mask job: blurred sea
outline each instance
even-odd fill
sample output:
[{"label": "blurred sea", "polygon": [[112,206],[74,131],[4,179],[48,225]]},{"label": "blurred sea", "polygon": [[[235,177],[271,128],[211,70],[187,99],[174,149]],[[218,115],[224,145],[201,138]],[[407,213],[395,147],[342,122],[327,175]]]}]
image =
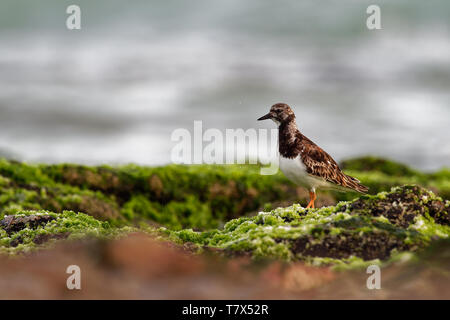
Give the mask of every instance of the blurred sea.
[{"label": "blurred sea", "polygon": [[70,31],[65,28],[66,7],[75,2],[62,0],[1,0],[0,5],[0,153],[28,161],[51,162],[164,164],[170,162],[171,134],[175,128],[193,129],[193,120],[203,120],[203,128],[274,128],[273,123],[255,122],[276,102],[285,102],[294,107],[301,130],[338,160],[364,154],[386,156],[425,170],[433,170],[450,164],[450,0],[414,1],[410,0],[376,1],[381,8],[382,30],[369,31],[366,27],[366,9],[373,1],[297,1],[226,0],[156,1],[78,0],[82,13],[82,30]]}]

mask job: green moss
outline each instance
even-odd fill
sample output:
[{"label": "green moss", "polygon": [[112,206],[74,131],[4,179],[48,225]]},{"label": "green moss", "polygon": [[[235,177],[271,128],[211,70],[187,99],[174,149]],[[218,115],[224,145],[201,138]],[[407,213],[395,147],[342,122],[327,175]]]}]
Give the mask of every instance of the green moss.
[{"label": "green moss", "polygon": [[[422,173],[401,164],[371,157],[343,162],[344,170],[371,188],[369,196],[352,193],[328,193],[329,199],[339,201],[336,205],[317,209],[304,209],[306,202],[298,199],[297,188],[280,173],[272,176],[260,176],[258,166],[243,165],[215,166],[210,165],[147,167],[132,165],[116,167],[105,166],[93,167],[66,164],[56,165],[34,165],[9,161],[0,159],[0,252],[17,253],[48,246],[58,240],[91,237],[114,237],[135,230],[123,225],[139,225],[139,230],[179,243],[189,243],[198,248],[222,252],[226,255],[249,255],[257,259],[279,259],[287,261],[301,260],[314,265],[332,265],[338,268],[361,267],[371,263],[392,263],[414,259],[437,241],[448,239],[450,202],[442,199],[448,199],[450,194],[450,169],[443,169],[434,173]],[[416,185],[432,189],[438,196]],[[161,226],[157,233],[154,225]],[[276,208],[280,204],[287,207]]]},{"label": "green moss", "polygon": [[0,159],[0,175],[7,177],[18,184],[39,185],[45,185],[50,186],[54,184],[54,181],[47,176],[47,175],[43,173],[39,165],[31,165],[14,161],[9,161],[5,159]]},{"label": "green moss", "polygon": [[[201,248],[213,248],[229,255],[247,254],[257,258],[275,258],[289,261],[302,260],[312,264],[331,264],[342,267],[364,265],[369,261],[393,261],[398,254],[404,256],[405,252],[418,252],[438,239],[446,239],[449,234],[449,202],[444,200],[450,191],[448,169],[429,174],[421,173],[390,161],[382,161],[371,158],[346,163],[346,172],[356,177],[371,188],[371,195],[360,195],[352,193],[329,193],[337,200],[343,201],[333,206],[312,210],[298,204],[297,188],[280,173],[273,176],[260,176],[258,166],[209,166],[205,165],[185,166],[172,165],[152,168],[132,165],[117,167],[102,166],[92,167],[65,164],[57,165],[36,165],[0,160],[0,220],[9,215],[20,216],[47,213],[54,218],[43,226],[19,229],[13,234],[0,227],[0,239],[3,252],[20,252],[51,243],[59,239],[114,234],[124,225],[140,225],[142,231],[154,233],[154,229],[146,224],[163,226],[158,233],[173,241],[181,243],[190,242]],[[427,186],[437,191],[441,198],[428,191],[408,184]],[[277,203],[296,203],[284,208],[275,208]],[[388,192],[392,186],[408,185]],[[66,210],[85,213],[88,215],[70,213]]]},{"label": "green moss", "polygon": [[218,227],[227,220],[256,210],[268,203],[295,197],[295,187],[286,193],[286,179],[280,175],[268,177],[259,175],[259,168],[252,166],[181,166],[173,165],[152,168],[130,165],[112,168],[108,166],[92,167],[66,164],[56,165],[32,165],[2,160],[0,164],[0,195],[4,195],[0,202],[0,212],[11,213],[26,209],[35,210],[41,209],[59,212],[66,209],[84,212],[98,218],[121,224],[141,220],[151,220],[158,224],[162,224],[174,229],[189,228],[205,229]]},{"label": "green moss", "polygon": [[73,240],[90,237],[105,238],[110,238],[119,236],[133,231],[131,227],[117,228],[112,227],[108,222],[100,221],[88,215],[71,211],[65,211],[61,213],[56,213],[45,211],[20,211],[10,216],[2,216],[0,223],[0,252],[9,254],[16,253],[22,253],[32,251],[38,248],[51,246],[55,241],[63,239]]},{"label": "green moss", "polygon": [[201,203],[198,199],[192,196],[188,196],[183,202],[179,201],[171,201],[163,205],[155,201],[151,201],[143,195],[139,195],[131,198],[132,199],[124,204],[121,212],[124,217],[130,220],[148,219],[152,221],[156,221],[160,224],[169,226],[173,229],[180,229],[195,226],[200,229],[208,229],[218,227],[218,219],[211,215],[211,210],[208,204]]},{"label": "green moss", "polygon": [[60,212],[64,210],[83,211],[99,219],[106,220],[111,220],[120,219],[117,203],[112,199],[98,192],[87,190],[81,190],[76,187],[53,183],[52,187],[22,184],[19,185],[9,179],[4,179],[8,182],[0,186],[0,216],[6,214],[14,214],[23,210],[46,210]]},{"label": "green moss", "polygon": [[[281,204],[285,206],[294,203],[306,204],[306,199],[299,199],[296,186],[289,182],[281,173],[271,176],[263,176],[259,174],[259,167],[255,165],[194,165],[190,166],[172,165],[161,167],[148,167],[129,165],[116,167],[104,166],[92,167],[68,164],[50,165],[36,165],[14,162],[0,159],[0,213],[11,214],[23,210],[48,210],[54,212],[69,210],[86,213],[98,219],[108,221],[114,225],[137,224],[142,220],[177,230],[188,228],[206,230],[220,227],[231,219],[246,215],[254,214],[263,209],[267,211]],[[394,186],[408,184],[416,184],[432,189],[447,200],[450,194],[449,170],[445,169],[432,174],[420,173],[403,165],[386,160],[370,157],[343,162],[347,173],[360,179],[364,185],[369,186],[371,194],[389,190]],[[327,198],[330,202],[351,200],[360,195],[354,193],[342,193],[328,192]],[[323,198],[324,192],[319,195],[319,200]]]},{"label": "green moss", "polygon": [[364,157],[350,159],[342,161],[340,166],[343,170],[347,170],[363,172],[377,172],[382,173],[389,176],[402,177],[415,177],[423,175],[421,172],[414,170],[408,166],[391,160],[386,159],[373,156],[366,156]]},{"label": "green moss", "polygon": [[302,260],[314,265],[323,264],[363,266],[366,262],[395,260],[397,253],[419,251],[437,239],[446,239],[450,235],[449,204],[428,191],[416,186],[395,187],[388,193],[384,192],[377,195],[367,195],[350,202],[342,202],[335,206],[317,209],[306,209],[296,204],[286,208],[278,208],[269,212],[261,212],[255,217],[243,217],[229,221],[222,230],[215,230],[214,232],[174,231],[164,230],[173,238],[196,243],[200,245],[218,248],[229,254],[250,254],[255,258],[269,258],[287,260]]}]

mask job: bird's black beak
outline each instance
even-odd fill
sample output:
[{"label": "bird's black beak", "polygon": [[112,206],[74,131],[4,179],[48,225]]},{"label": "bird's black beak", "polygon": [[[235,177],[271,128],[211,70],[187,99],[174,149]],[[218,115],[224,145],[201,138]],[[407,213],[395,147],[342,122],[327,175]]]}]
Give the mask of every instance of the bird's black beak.
[{"label": "bird's black beak", "polygon": [[269,113],[257,119],[259,121],[269,119],[271,119],[271,114]]}]

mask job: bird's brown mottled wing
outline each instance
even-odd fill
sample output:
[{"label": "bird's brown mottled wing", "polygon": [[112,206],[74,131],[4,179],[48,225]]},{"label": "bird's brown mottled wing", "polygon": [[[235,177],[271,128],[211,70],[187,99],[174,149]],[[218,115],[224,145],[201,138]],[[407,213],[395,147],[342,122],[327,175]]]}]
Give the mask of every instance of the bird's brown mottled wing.
[{"label": "bird's brown mottled wing", "polygon": [[352,189],[358,192],[364,193],[368,191],[367,187],[360,184],[358,179],[354,178],[343,173],[340,169],[338,165],[330,155],[307,138],[303,136],[302,143],[301,159],[305,166],[308,174],[316,176],[343,187]]}]

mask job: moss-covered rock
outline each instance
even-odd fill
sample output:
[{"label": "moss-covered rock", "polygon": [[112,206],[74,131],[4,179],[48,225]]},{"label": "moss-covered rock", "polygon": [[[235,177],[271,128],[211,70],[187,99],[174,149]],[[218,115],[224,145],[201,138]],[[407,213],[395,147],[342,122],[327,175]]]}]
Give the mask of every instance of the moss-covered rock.
[{"label": "moss-covered rock", "polygon": [[[143,221],[177,230],[188,228],[205,230],[222,227],[228,220],[242,216],[255,214],[259,211],[280,206],[288,206],[294,203],[306,205],[308,193],[288,181],[281,173],[271,176],[263,176],[259,174],[259,167],[255,165],[194,165],[190,166],[172,165],[161,167],[147,167],[132,165],[116,167],[104,166],[92,167],[68,164],[50,165],[27,164],[0,159],[0,213],[11,214],[24,210],[45,210],[56,212],[67,210],[86,213],[100,220],[107,221],[114,225],[137,224]],[[360,179],[362,183],[370,187],[369,193],[375,194],[399,185],[410,184],[421,185],[434,191],[445,199],[450,197],[450,172],[446,169],[430,174],[420,173],[401,164],[386,160],[371,157],[346,161],[342,163],[347,173]],[[332,205],[338,201],[351,200],[359,195],[355,193],[320,192],[318,199],[318,205]]]},{"label": "moss-covered rock", "polygon": [[296,198],[296,188],[288,184],[282,175],[269,176],[261,176],[256,166],[181,166],[173,165],[152,168],[130,165],[114,168],[106,166],[92,167],[65,164],[57,165],[32,165],[4,160],[0,160],[0,211],[12,214],[21,210],[47,210],[58,212],[65,210],[80,211],[100,219],[120,224],[145,220],[164,225],[174,229],[180,229],[188,227],[200,229],[216,228],[222,225],[228,220],[259,209],[272,202]]},{"label": "moss-covered rock", "polygon": [[269,212],[260,212],[256,217],[243,217],[229,221],[222,230],[215,230],[201,233],[188,230],[177,231],[163,230],[171,238],[178,241],[195,243],[202,247],[213,247],[221,249],[225,254],[238,255],[250,255],[255,258],[275,258],[289,261],[302,260],[314,264],[364,264],[364,261],[387,260],[404,251],[413,252],[426,247],[434,240],[447,238],[450,234],[450,202],[438,197],[431,192],[417,186],[396,187],[389,192],[383,192],[377,195],[368,195],[349,202],[342,202],[333,207],[328,207],[317,209],[306,209],[296,204],[286,208],[278,208]]},{"label": "moss-covered rock", "polygon": [[128,227],[118,228],[111,227],[108,222],[100,221],[88,215],[71,211],[65,211],[61,213],[56,213],[45,211],[20,211],[12,215],[0,214],[0,253],[23,253],[31,251],[40,247],[49,246],[57,240],[68,239],[70,240],[90,237],[103,238],[113,237],[130,232],[134,229]]},{"label": "moss-covered rock", "polygon": [[340,165],[341,169],[346,170],[356,171],[363,172],[377,172],[385,174],[390,176],[401,177],[408,177],[421,176],[425,174],[413,169],[406,165],[390,160],[373,156],[366,156],[358,158],[343,160]]}]

